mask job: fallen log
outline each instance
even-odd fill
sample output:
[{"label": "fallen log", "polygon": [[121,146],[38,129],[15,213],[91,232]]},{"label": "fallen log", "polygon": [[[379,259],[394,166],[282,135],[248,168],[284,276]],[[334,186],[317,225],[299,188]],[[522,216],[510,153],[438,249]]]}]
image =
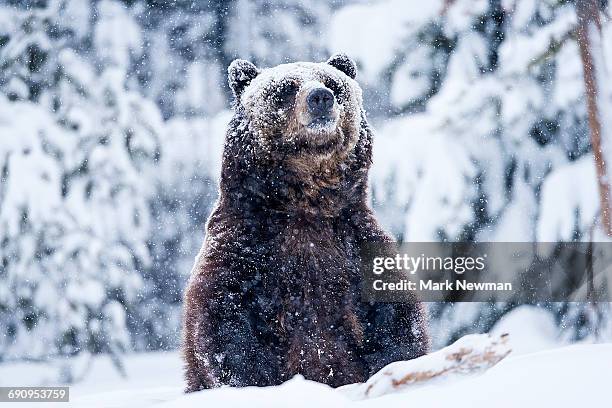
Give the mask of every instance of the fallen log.
[{"label": "fallen log", "polygon": [[470,374],[482,372],[495,365],[509,354],[511,350],[508,344],[508,334],[494,336],[487,334],[476,334],[462,337],[454,343],[433,353],[408,361],[400,361],[389,364],[376,373],[366,383],[353,384],[338,388],[340,392],[355,400],[373,398],[388,394],[402,391],[411,387],[421,385],[437,379],[445,378],[455,374]]}]

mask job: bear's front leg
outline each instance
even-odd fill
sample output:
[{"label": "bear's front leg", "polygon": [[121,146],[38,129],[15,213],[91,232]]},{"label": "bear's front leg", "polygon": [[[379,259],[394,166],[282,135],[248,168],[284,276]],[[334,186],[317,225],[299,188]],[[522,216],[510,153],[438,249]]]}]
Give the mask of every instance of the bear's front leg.
[{"label": "bear's front leg", "polygon": [[412,302],[398,303],[363,303],[366,314],[367,325],[364,334],[364,353],[363,357],[368,366],[368,376],[372,375],[388,364],[397,361],[409,360],[426,354],[429,350],[429,337],[426,322],[426,314],[423,304],[416,300]]},{"label": "bear's front leg", "polygon": [[256,313],[252,313],[252,308],[247,307],[247,302],[255,303],[248,299],[249,293],[237,288],[210,281],[213,276],[216,280],[225,274],[221,271],[215,271],[211,274],[199,274],[190,281],[185,297],[184,330],[184,356],[186,363],[187,392],[226,385],[237,386],[263,386],[280,384],[281,380],[279,373],[279,358],[271,344],[263,344],[262,333],[257,331]]}]

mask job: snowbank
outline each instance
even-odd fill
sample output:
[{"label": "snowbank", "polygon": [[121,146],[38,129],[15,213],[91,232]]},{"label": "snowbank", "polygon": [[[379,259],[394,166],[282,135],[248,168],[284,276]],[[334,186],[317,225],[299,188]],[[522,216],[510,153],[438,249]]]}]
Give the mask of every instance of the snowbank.
[{"label": "snowbank", "polygon": [[156,401],[155,407],[207,407],[242,408],[303,407],[332,408],[354,407],[371,408],[382,407],[387,408],[413,406],[421,408],[451,406],[456,408],[540,406],[557,408],[585,406],[601,406],[608,398],[607,385],[612,355],[612,344],[575,345],[554,350],[508,358],[482,375],[456,378],[413,388],[408,391],[360,401],[352,401],[334,389],[305,379],[299,376],[277,387],[225,388],[177,396],[176,389],[156,388],[146,390],[140,389],[95,395],[74,399],[73,406],[102,407],[121,407],[152,406]]},{"label": "snowbank", "polygon": [[559,347],[559,330],[550,311],[535,306],[525,305],[512,310],[500,319],[491,330],[491,334],[496,335],[507,333],[509,334],[509,345],[512,350],[512,356],[532,353]]}]

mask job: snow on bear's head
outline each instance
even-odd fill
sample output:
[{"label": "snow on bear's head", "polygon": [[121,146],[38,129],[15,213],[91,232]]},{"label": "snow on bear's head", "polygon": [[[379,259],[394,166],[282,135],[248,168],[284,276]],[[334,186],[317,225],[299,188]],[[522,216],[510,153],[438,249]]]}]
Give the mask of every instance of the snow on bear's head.
[{"label": "snow on bear's head", "polygon": [[235,109],[245,114],[250,126],[257,134],[261,142],[269,148],[291,152],[305,152],[326,155],[338,150],[350,150],[356,143],[359,135],[362,112],[362,91],[354,79],[356,75],[356,64],[343,54],[336,54],[325,63],[295,62],[260,70],[250,62],[238,59],[232,62],[228,69],[228,80],[235,97]]}]

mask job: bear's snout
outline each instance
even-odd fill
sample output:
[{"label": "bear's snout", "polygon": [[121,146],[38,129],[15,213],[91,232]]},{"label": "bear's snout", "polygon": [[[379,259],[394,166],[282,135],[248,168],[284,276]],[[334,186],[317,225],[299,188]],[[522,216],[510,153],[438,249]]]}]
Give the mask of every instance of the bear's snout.
[{"label": "bear's snout", "polygon": [[307,106],[310,114],[316,117],[328,116],[332,111],[334,104],[334,97],[333,93],[329,90],[321,87],[311,90],[307,97]]}]

